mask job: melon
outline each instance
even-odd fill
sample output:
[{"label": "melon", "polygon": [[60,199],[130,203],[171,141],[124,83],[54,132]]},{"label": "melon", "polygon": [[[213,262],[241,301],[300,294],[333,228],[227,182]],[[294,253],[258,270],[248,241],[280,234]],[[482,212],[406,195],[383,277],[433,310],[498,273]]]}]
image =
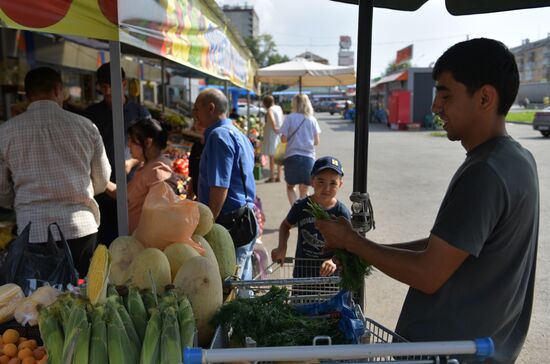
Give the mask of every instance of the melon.
[{"label": "melon", "polygon": [[114,285],[124,285],[128,279],[129,267],[134,258],[144,249],[143,245],[138,240],[131,236],[120,236],[111,243],[109,247],[109,251],[111,258],[111,267],[109,277],[109,282]]},{"label": "melon", "polygon": [[200,256],[192,258],[185,262],[181,267],[177,273],[173,283],[177,292],[185,295],[189,298],[197,324],[198,336],[200,346],[205,347],[209,344],[214,332],[214,328],[210,323],[211,319],[221,306],[223,301],[222,285],[219,276],[218,271],[208,258]]},{"label": "melon", "polygon": [[186,261],[191,258],[200,255],[194,248],[187,244],[183,243],[173,243],[166,248],[163,252],[167,256],[170,266],[172,280],[174,278],[177,272],[181,266]]},{"label": "melon", "polygon": [[198,208],[199,206],[199,211],[200,215],[199,222],[193,234],[204,236],[210,231],[214,223],[214,218],[212,213],[209,207],[203,203],[197,202]]},{"label": "melon", "polygon": [[157,293],[163,293],[166,285],[171,284],[171,275],[170,264],[166,255],[160,250],[156,248],[146,248],[137,255],[132,262],[129,268],[129,282],[131,286],[134,286],[140,289],[153,289],[153,283],[156,288]]},{"label": "melon", "polygon": [[205,252],[204,257],[206,257],[216,268],[219,272],[219,267],[216,256],[212,248],[208,242],[205,238],[199,235],[193,235],[192,238],[195,242],[199,244],[203,248]]},{"label": "melon", "polygon": [[221,278],[224,280],[228,277],[235,274],[237,264],[235,250],[231,236],[225,227],[218,224],[214,224],[209,232],[205,237],[205,238],[212,248],[217,259]]}]

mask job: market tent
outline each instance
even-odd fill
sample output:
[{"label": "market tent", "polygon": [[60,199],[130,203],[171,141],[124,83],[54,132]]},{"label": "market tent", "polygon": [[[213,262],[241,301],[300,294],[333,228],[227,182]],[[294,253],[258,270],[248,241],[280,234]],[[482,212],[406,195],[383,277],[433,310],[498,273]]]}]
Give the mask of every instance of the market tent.
[{"label": "market tent", "polygon": [[[171,0],[160,2],[153,0],[115,1],[83,0],[79,1],[0,1],[0,25],[10,28],[64,35],[72,35],[109,41],[113,100],[122,100],[120,57],[120,42],[173,61],[184,66],[248,89],[253,89],[253,78],[256,66],[248,49],[242,40],[231,27],[226,25],[224,16],[214,0]],[[125,145],[122,103],[113,103],[113,117],[115,148],[115,164],[122,167],[116,169],[116,181],[127,181],[123,170]],[[120,235],[127,235],[128,229],[127,200],[126,183],[119,183],[117,190],[118,222]]]},{"label": "market tent", "polygon": [[290,61],[272,65],[264,68],[258,69],[256,75],[256,81],[279,85],[287,85],[289,86],[298,85],[300,92],[302,87],[331,86],[347,85],[355,83],[355,72],[354,67],[331,66],[316,62],[309,61],[303,58],[296,58]]},{"label": "market tent", "polygon": [[[358,4],[359,18],[358,32],[356,101],[357,109],[355,128],[353,191],[351,198],[352,202],[352,223],[359,233],[367,233],[374,225],[372,209],[367,191],[368,151],[369,136],[368,131],[371,68],[373,8],[378,7],[398,10],[413,11],[418,9],[429,0],[331,0],[338,2],[353,4]],[[446,0],[447,10],[453,15],[466,15],[550,6],[550,0]]]}]

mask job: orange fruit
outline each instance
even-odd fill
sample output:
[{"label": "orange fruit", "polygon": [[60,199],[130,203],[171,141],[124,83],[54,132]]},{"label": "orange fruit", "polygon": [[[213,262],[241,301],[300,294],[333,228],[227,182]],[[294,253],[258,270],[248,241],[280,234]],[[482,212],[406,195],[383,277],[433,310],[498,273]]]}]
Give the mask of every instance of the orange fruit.
[{"label": "orange fruit", "polygon": [[8,363],[10,358],[6,355],[1,355],[0,358],[0,364],[6,364]]},{"label": "orange fruit", "polygon": [[19,343],[23,343],[21,342],[27,341],[27,338],[23,337],[19,337],[18,342]]},{"label": "orange fruit", "polygon": [[21,360],[19,358],[15,357],[16,358],[11,358],[8,363],[9,364],[21,364]]},{"label": "orange fruit", "polygon": [[34,357],[30,356],[31,357],[26,357],[22,360],[22,364],[36,364],[36,359]]},{"label": "orange fruit", "polygon": [[19,351],[17,355],[19,359],[23,359],[27,357],[33,356],[33,353],[31,349],[27,347],[26,347]]},{"label": "orange fruit", "polygon": [[3,342],[4,344],[13,343],[17,343],[19,339],[19,332],[13,329],[9,329],[5,331],[2,336]]},{"label": "orange fruit", "polygon": [[33,339],[31,339],[27,341],[30,343],[30,349],[32,350],[36,349],[38,345],[37,346],[37,341]]},{"label": "orange fruit", "polygon": [[41,347],[33,350],[33,356],[38,360],[42,359],[45,355],[45,349],[42,347]]},{"label": "orange fruit", "polygon": [[4,345],[3,353],[9,357],[12,358],[17,356],[17,348],[14,343],[9,343]]}]

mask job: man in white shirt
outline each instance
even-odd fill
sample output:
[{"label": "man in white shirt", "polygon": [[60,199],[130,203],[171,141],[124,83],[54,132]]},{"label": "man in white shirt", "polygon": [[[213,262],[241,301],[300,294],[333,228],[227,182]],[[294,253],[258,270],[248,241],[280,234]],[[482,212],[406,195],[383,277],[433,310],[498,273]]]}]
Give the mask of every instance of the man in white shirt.
[{"label": "man in white shirt", "polygon": [[[69,244],[76,267],[81,277],[87,274],[90,259],[96,244],[100,216],[98,206],[93,196],[104,191],[109,180],[111,169],[99,131],[90,120],[62,109],[63,95],[63,86],[60,74],[49,67],[40,67],[28,72],[25,78],[25,89],[29,103],[28,110],[0,125],[0,207],[14,208],[16,214],[19,235],[30,221],[31,225],[29,243],[44,243],[48,241],[48,224],[57,222]],[[59,239],[58,233],[54,230],[54,238]]]}]

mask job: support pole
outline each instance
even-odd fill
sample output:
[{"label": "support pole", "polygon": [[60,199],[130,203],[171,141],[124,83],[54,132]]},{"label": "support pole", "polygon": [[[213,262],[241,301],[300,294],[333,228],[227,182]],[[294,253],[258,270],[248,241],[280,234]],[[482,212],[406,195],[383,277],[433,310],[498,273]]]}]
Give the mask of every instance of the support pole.
[{"label": "support pole", "polygon": [[116,192],[117,202],[117,214],[118,230],[119,236],[128,235],[127,189],[125,167],[125,150],[126,142],[124,126],[123,105],[123,92],[122,88],[121,59],[120,43],[117,41],[109,41],[110,55],[110,65],[111,81],[112,103],[114,148],[115,155],[116,175],[115,174],[117,188]]},{"label": "support pole", "polygon": [[161,109],[164,113],[167,102],[166,88],[165,81],[165,64],[164,59],[161,59],[161,82],[162,100],[162,104]]}]

